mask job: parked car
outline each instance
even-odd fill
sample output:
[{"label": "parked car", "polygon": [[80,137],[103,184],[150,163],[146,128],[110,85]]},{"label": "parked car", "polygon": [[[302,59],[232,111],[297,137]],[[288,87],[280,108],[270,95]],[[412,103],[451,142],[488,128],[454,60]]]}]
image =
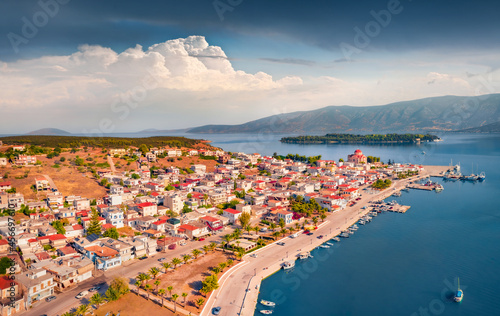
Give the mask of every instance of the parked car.
[{"label": "parked car", "polygon": [[[170,244],[168,247],[168,249],[172,250],[176,249],[176,246],[178,245],[174,244]],[[165,259],[166,258],[161,258],[161,259]],[[160,262],[160,258],[159,260]]]},{"label": "parked car", "polygon": [[92,287],[88,290],[92,292],[94,291],[98,291],[101,287],[100,285],[96,285]]},{"label": "parked car", "polygon": [[278,242],[277,245],[284,246],[285,244],[285,242]]},{"label": "parked car", "polygon": [[220,311],[221,311],[221,307],[214,307],[212,310],[212,314],[215,315],[219,315]]},{"label": "parked car", "polygon": [[144,256],[137,259],[142,260],[148,259],[147,258],[147,256]]},{"label": "parked car", "polygon": [[53,295],[48,297],[45,299],[47,302],[49,302],[56,299],[56,296]]},{"label": "parked car", "polygon": [[85,291],[80,292],[76,297],[78,299],[80,299],[85,296],[89,294],[89,292],[85,290]]},{"label": "parked car", "polygon": [[199,238],[199,241],[204,241],[206,239],[204,238]]},{"label": "parked car", "polygon": [[308,232],[307,235],[310,236],[314,234],[312,232]]}]

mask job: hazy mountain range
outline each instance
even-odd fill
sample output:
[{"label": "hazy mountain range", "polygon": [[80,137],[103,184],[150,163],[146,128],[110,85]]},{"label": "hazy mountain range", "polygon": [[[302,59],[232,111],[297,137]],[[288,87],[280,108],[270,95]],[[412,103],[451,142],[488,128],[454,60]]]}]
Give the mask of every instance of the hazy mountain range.
[{"label": "hazy mountain range", "polygon": [[[170,130],[149,129],[137,132],[123,133],[116,133],[112,136],[120,137],[120,134],[143,136],[147,134],[148,136],[165,135],[180,133],[254,133],[307,134],[346,133],[387,133],[448,131],[493,133],[500,132],[500,94],[491,94],[475,97],[449,96],[435,97],[394,103],[378,106],[329,106],[315,110],[294,112],[270,116],[238,125],[207,125],[193,128]],[[78,135],[54,128],[45,128],[28,133],[27,135]]]},{"label": "hazy mountain range", "polygon": [[500,121],[500,93],[475,97],[447,96],[428,98],[394,103],[378,106],[329,106],[315,110],[289,113],[275,115],[238,125],[207,125],[190,129],[188,133],[255,133],[259,132],[317,134],[347,132],[345,133],[357,132],[361,133],[372,132],[412,132],[435,131],[453,131],[474,128]]}]

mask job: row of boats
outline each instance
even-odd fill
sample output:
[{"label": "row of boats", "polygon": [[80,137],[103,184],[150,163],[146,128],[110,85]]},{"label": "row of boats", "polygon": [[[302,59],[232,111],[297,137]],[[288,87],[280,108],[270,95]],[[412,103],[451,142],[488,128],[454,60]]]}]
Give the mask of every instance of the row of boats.
[{"label": "row of boats", "polygon": [[456,165],[455,165],[453,169],[448,171],[444,174],[444,179],[455,181],[459,180],[466,181],[476,182],[477,181],[481,181],[485,180],[486,177],[484,172],[482,172],[478,174],[474,174],[473,172],[469,175],[462,175],[461,170],[460,164]]}]

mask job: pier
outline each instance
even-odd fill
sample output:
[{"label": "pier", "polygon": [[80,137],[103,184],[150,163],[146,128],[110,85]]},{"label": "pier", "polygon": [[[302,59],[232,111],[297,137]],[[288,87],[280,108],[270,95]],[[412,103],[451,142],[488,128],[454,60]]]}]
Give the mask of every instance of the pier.
[{"label": "pier", "polygon": [[422,190],[431,191],[435,189],[435,186],[433,185],[429,185],[415,184],[411,184],[407,186],[408,188],[413,189]]}]

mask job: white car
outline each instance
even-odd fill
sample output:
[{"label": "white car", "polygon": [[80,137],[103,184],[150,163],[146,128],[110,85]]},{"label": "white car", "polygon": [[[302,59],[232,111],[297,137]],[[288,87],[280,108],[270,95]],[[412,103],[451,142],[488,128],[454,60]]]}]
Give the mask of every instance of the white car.
[{"label": "white car", "polygon": [[76,297],[78,299],[80,299],[85,296],[89,294],[89,292],[85,290],[85,291],[80,292]]}]

